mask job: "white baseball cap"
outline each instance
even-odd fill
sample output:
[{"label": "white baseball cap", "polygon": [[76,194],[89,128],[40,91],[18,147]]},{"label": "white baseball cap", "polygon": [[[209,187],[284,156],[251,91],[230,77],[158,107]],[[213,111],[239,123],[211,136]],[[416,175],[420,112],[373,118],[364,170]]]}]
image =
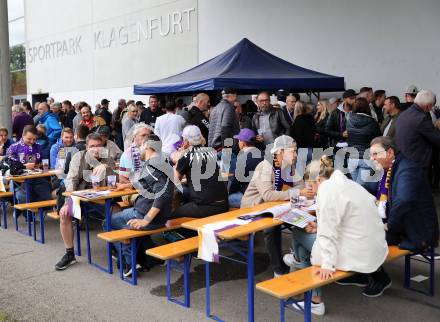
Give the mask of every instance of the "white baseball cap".
[{"label": "white baseball cap", "polygon": [[406,89],[405,94],[411,94],[415,95],[419,92],[417,87],[414,85],[409,85]]},{"label": "white baseball cap", "polygon": [[285,149],[292,148],[295,143],[296,143],[294,139],[291,137],[286,135],[282,135],[275,139],[272,149],[270,151],[271,154],[274,154],[280,150]]}]

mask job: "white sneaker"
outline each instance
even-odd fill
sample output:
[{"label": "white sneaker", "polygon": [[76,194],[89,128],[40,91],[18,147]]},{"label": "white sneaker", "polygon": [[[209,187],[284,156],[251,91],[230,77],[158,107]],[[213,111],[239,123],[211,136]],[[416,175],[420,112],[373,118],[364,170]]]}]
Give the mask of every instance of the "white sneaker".
[{"label": "white sneaker", "polygon": [[283,274],[279,274],[275,272],[274,273],[274,278],[275,278],[285,275]]},{"label": "white sneaker", "polygon": [[[325,306],[324,302],[318,303],[313,303],[312,301],[311,306],[311,313],[315,315],[321,316],[325,314]],[[295,303],[299,306],[303,309],[304,309],[304,301],[300,301],[300,302]],[[298,308],[293,304],[292,304],[294,308]]]},{"label": "white sneaker", "polygon": [[296,259],[295,254],[293,253],[288,253],[283,256],[283,260],[286,265],[290,267],[298,268],[302,268],[302,263]]}]

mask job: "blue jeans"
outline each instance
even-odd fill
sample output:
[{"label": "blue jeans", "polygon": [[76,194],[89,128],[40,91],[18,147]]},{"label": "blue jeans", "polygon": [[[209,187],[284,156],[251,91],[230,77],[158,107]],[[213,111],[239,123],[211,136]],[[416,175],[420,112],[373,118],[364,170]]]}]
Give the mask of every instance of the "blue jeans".
[{"label": "blue jeans", "polygon": [[359,184],[372,194],[375,195],[377,190],[377,182],[368,182],[364,179],[371,177],[370,171],[373,170],[363,159],[350,159],[348,164],[352,164],[357,162],[357,166],[351,173],[352,180]]},{"label": "blue jeans", "polygon": [[[36,179],[28,180],[29,192],[30,196],[29,202],[44,201],[53,199],[51,195],[51,185],[47,178],[38,178]],[[26,203],[26,196],[25,185],[23,182],[22,186],[16,187],[16,196],[19,203]]]},{"label": "blue jeans", "polygon": [[[292,248],[294,251],[297,258],[302,264],[298,265],[300,269],[305,268],[311,266],[310,257],[313,245],[316,239],[316,233],[307,233],[304,229],[293,227],[292,240]],[[321,296],[321,289],[317,288],[312,291],[313,296]]]},{"label": "blue jeans", "polygon": [[[134,208],[129,208],[113,215],[112,214],[111,222],[111,226],[113,230],[126,229],[131,229],[127,226],[127,222],[132,219],[143,219],[144,215],[140,213]],[[121,249],[123,259],[126,264],[131,263],[131,245],[127,244],[121,243],[122,248]]]},{"label": "blue jeans", "polygon": [[230,194],[228,198],[229,200],[229,207],[232,208],[240,208],[241,202],[243,195],[243,193],[241,192],[236,192],[231,194]]}]

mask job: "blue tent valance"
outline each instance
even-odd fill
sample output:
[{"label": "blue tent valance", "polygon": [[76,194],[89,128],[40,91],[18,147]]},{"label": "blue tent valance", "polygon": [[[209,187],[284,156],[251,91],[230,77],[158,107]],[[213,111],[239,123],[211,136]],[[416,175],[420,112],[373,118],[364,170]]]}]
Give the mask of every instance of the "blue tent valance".
[{"label": "blue tent valance", "polygon": [[225,52],[193,68],[173,76],[149,83],[134,85],[134,94],[138,95],[149,94],[174,93],[186,93],[204,91],[220,90],[227,87],[234,88],[242,92],[253,92],[263,89],[284,89],[298,92],[311,91],[331,92],[332,91],[344,91],[344,78],[314,71],[295,65],[273,55],[244,38],[234,46]]}]

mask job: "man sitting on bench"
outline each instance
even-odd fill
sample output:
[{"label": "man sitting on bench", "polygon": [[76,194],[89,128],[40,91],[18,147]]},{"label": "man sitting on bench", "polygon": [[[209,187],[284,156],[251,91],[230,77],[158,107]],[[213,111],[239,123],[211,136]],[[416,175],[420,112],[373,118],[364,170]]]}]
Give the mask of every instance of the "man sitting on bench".
[{"label": "man sitting on bench", "polygon": [[[173,175],[171,166],[164,161],[161,154],[161,143],[159,137],[151,134],[141,147],[141,155],[145,163],[140,172],[138,181],[141,187],[139,191],[139,196],[136,200],[133,208],[129,208],[113,215],[111,223],[113,231],[125,228],[139,230],[153,230],[164,226],[171,211],[172,200],[174,185],[171,179]],[[131,245],[122,244],[124,276],[128,277],[132,275],[132,271],[130,255],[131,251]],[[143,242],[144,247],[138,248],[144,250],[155,246],[150,236],[145,236]]]},{"label": "man sitting on bench", "polygon": [[379,211],[385,223],[387,240],[389,245],[399,245],[399,248],[415,251],[425,250],[429,246],[438,246],[439,232],[438,219],[429,181],[423,168],[402,155],[390,137],[378,137],[372,140],[370,152],[371,158],[376,164],[384,169],[384,175],[379,184],[377,195]]},{"label": "man sitting on bench", "polygon": [[[67,176],[64,181],[66,192],[70,192],[92,188],[90,176],[97,176],[101,179],[100,184],[101,186],[105,184],[105,180],[108,175],[112,175],[114,170],[114,161],[109,158],[103,158],[107,156],[103,149],[103,142],[100,135],[95,133],[91,133],[87,137],[86,141],[87,149],[76,153],[72,158]],[[72,221],[72,217],[67,205],[67,198],[65,198],[64,203],[59,211],[60,219],[60,230],[66,250],[66,254],[62,258],[55,266],[55,270],[63,270],[76,263],[73,245],[74,239]],[[93,213],[103,219],[105,211],[105,206],[93,203],[84,203],[87,213]]]},{"label": "man sitting on bench", "polygon": [[[7,151],[6,156],[16,161],[23,163],[27,170],[34,170],[40,168],[42,159],[41,150],[41,146],[36,143],[38,134],[35,126],[31,125],[24,126],[22,138],[17,142],[11,145]],[[51,188],[49,180],[46,178],[37,178],[31,180],[29,184],[30,196],[30,202],[51,200]],[[19,203],[26,203],[26,194],[22,185],[17,190],[16,195]]]}]

